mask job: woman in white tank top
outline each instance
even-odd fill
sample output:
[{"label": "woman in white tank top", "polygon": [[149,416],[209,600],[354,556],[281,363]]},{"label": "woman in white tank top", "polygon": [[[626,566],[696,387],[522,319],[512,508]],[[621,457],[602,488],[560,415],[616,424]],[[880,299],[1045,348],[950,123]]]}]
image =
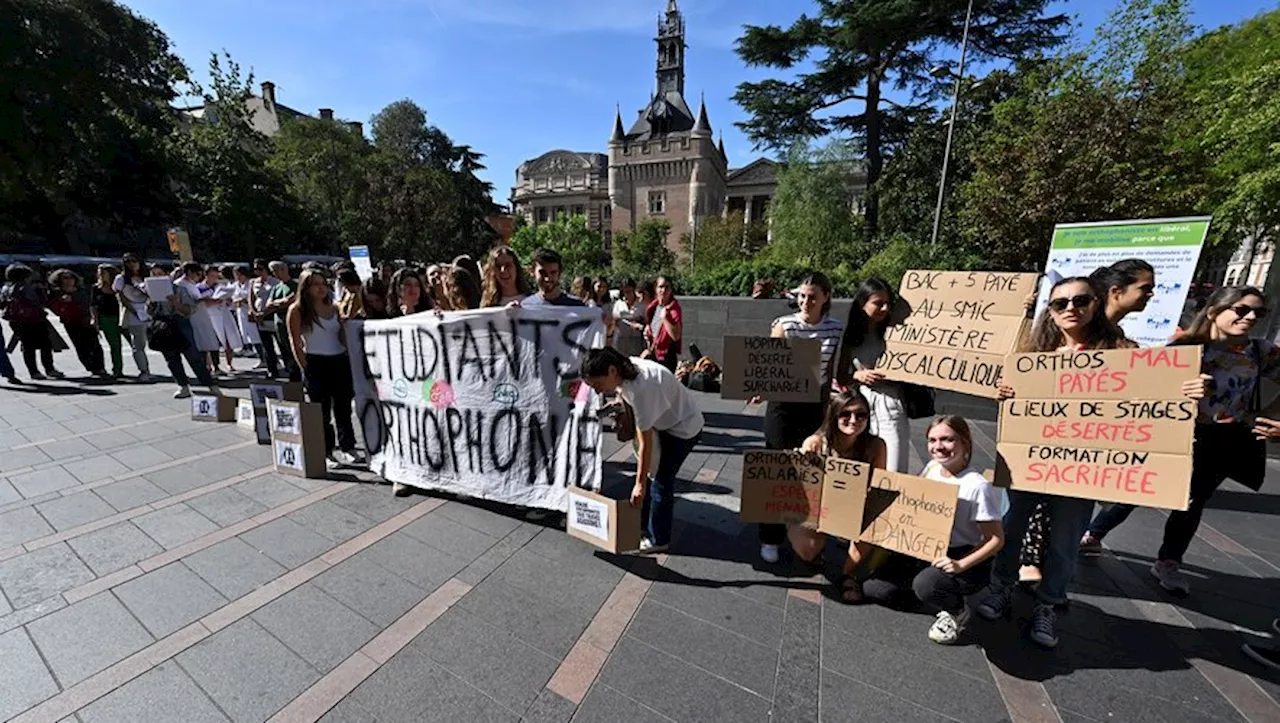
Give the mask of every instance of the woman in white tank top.
[{"label": "woman in white tank top", "polygon": [[356,445],[352,416],[354,392],[350,363],[347,355],[344,326],[332,298],[327,280],[321,271],[307,270],[300,278],[296,299],[289,309],[287,319],[294,356],[303,374],[310,400],[321,404],[324,418],[326,451],[331,462],[337,464],[351,464],[355,462]]}]

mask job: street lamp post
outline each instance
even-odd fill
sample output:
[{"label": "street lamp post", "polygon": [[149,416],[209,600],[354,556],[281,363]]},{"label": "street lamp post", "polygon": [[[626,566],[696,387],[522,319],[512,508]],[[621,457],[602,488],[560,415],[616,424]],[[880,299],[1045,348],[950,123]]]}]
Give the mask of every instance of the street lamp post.
[{"label": "street lamp post", "polygon": [[955,84],[943,160],[931,240],[931,247],[935,246],[939,235],[941,218],[944,202],[946,185],[950,154],[957,115],[959,97],[963,80],[967,49],[967,42],[972,16],[973,0],[969,0],[964,24],[958,70],[955,76]]}]

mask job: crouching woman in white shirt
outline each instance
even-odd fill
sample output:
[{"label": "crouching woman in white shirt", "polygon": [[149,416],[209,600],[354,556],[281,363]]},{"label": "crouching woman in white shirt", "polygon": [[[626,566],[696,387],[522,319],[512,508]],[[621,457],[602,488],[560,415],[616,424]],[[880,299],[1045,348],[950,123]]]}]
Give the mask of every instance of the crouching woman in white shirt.
[{"label": "crouching woman in white shirt", "polygon": [[[668,369],[661,364],[636,357],[628,357],[609,347],[589,351],[581,363],[580,375],[591,388],[601,395],[616,393],[633,409],[638,449],[636,479],[630,498],[632,506],[640,506],[645,535],[641,543],[641,551],[664,552],[670,543],[672,529],[675,479],[678,471],[700,438],[704,424],[704,418],[693,397]],[[652,469],[651,453],[655,444],[660,448],[656,469]]]}]

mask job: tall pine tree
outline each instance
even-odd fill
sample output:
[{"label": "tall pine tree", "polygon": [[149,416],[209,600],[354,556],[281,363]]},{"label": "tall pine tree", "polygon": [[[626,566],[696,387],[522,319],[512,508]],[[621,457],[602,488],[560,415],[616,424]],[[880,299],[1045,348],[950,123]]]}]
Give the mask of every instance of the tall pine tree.
[{"label": "tall pine tree", "polygon": [[[869,190],[866,200],[865,229],[869,240],[877,235],[879,209],[874,186],[882,171],[885,143],[903,139],[921,108],[945,90],[929,73],[929,69],[947,60],[961,43],[968,0],[817,0],[818,12],[813,18],[803,14],[790,28],[748,26],[736,45],[739,56],[749,65],[788,70],[804,65],[805,70],[789,80],[774,79],[740,84],[733,99],[752,116],[738,125],[757,146],[782,150],[794,142],[831,134],[850,135],[864,143]],[[974,0],[968,52],[976,60],[1023,57],[1062,43],[1065,15],[1044,16],[1045,0]],[[884,98],[889,89],[909,93],[912,101],[904,105]]]}]

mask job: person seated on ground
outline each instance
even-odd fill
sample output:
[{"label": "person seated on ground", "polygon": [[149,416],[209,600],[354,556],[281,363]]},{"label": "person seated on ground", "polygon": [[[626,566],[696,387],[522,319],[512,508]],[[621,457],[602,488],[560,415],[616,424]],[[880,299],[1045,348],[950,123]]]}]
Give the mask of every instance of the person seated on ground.
[{"label": "person seated on ground", "polygon": [[[801,450],[808,453],[832,456],[866,463],[874,467],[883,469],[886,461],[887,448],[884,441],[869,431],[870,407],[864,396],[857,390],[845,390],[834,394],[826,408],[821,427],[802,443]],[[802,561],[809,564],[817,563],[825,547],[826,535],[800,525],[789,525],[787,534],[794,553]]]},{"label": "person seated on ground", "polygon": [[[863,462],[883,470],[887,457],[887,447],[883,440],[869,431],[870,407],[865,397],[857,390],[851,389],[835,393],[826,406],[822,424],[818,431],[804,440],[800,450],[814,454],[828,455]],[[825,548],[826,535],[800,525],[788,525],[787,536],[794,552],[801,561],[811,565],[820,562],[819,558]]]},{"label": "person seated on ground", "polygon": [[[958,641],[971,616],[963,598],[984,588],[989,580],[992,557],[1003,547],[1004,537],[1001,519],[1005,506],[1004,491],[996,487],[971,465],[972,437],[967,421],[957,416],[942,416],[933,420],[928,429],[928,448],[931,459],[919,476],[958,486],[956,511],[946,555],[928,563],[900,553],[883,550],[866,543],[856,543],[851,548],[841,593],[843,601],[852,603],[866,599],[889,606],[912,607],[919,601],[941,608],[929,633],[930,639],[941,644],[953,644]],[[866,578],[859,584],[856,580],[861,566]]]}]

